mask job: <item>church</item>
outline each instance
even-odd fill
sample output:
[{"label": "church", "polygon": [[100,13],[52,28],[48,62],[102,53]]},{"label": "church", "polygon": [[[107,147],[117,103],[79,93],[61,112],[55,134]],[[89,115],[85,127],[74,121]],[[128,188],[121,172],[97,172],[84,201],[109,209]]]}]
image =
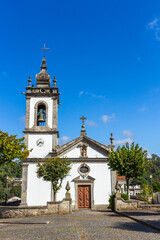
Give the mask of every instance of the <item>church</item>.
[{"label": "church", "polygon": [[84,123],[86,118],[83,116],[81,117],[82,123],[82,128],[79,136],[73,140],[61,146],[58,145],[59,132],[57,127],[58,119],[59,91],[57,85],[56,77],[54,77],[52,86],[50,75],[47,72],[46,58],[44,57],[42,61],[41,70],[36,76],[36,86],[31,85],[33,84],[30,76],[29,78],[25,93],[23,93],[26,97],[26,117],[24,134],[25,138],[25,142],[28,150],[32,149],[27,159],[23,161],[22,168],[22,188],[21,205],[32,206],[46,206],[48,201],[53,201],[53,195],[51,185],[51,183],[38,178],[36,173],[37,167],[37,163],[43,163],[47,158],[54,157],[66,158],[72,163],[72,167],[68,176],[63,180],[62,187],[58,192],[56,198],[58,202],[64,199],[66,191],[65,187],[68,181],[69,183],[73,209],[82,209],[86,208],[97,209],[105,209],[108,204],[109,197],[114,190],[116,181],[116,174],[109,169],[108,163],[109,149],[114,148],[113,143],[113,135],[111,134],[110,145],[106,146],[88,137],[86,131]]}]

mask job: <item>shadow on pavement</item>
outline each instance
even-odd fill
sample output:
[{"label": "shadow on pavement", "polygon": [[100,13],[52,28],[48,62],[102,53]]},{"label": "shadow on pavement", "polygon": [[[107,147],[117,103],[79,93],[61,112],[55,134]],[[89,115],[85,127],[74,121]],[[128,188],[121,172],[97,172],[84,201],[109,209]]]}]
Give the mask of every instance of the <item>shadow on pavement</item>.
[{"label": "shadow on pavement", "polygon": [[154,212],[151,211],[147,212],[143,211],[145,212],[138,211],[140,212],[133,212],[131,211],[132,212],[127,211],[125,212],[121,212],[122,214],[126,214],[130,216],[149,216],[153,215],[151,216],[155,215],[159,215],[160,217],[160,210],[159,210],[155,212],[153,211]]},{"label": "shadow on pavement", "polygon": [[111,228],[116,228],[117,230],[117,228],[122,230],[135,231],[143,232],[148,233],[146,232],[151,233],[157,233],[155,232],[160,233],[158,232],[157,231],[150,228],[146,227],[143,225],[139,223],[135,222],[128,222],[124,223],[121,223],[115,224],[115,226]]}]

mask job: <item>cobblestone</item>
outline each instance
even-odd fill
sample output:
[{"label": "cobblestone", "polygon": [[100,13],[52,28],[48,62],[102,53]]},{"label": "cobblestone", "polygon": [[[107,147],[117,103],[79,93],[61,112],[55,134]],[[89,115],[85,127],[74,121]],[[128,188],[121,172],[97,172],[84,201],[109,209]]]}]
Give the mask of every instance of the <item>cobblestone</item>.
[{"label": "cobblestone", "polygon": [[[155,240],[160,239],[160,233],[147,227],[142,225],[127,218],[123,217],[111,212],[100,212],[96,211],[82,210],[83,211],[78,211],[71,214],[61,215],[54,215],[37,217],[19,218],[18,220],[29,224],[16,224],[16,219],[10,219],[11,223],[15,222],[15,224],[0,224],[0,239],[7,240],[53,240],[51,239],[58,240],[123,240],[142,240]],[[51,222],[48,224],[35,224],[38,223],[43,223],[49,221]],[[8,222],[8,218],[6,221]]]}]

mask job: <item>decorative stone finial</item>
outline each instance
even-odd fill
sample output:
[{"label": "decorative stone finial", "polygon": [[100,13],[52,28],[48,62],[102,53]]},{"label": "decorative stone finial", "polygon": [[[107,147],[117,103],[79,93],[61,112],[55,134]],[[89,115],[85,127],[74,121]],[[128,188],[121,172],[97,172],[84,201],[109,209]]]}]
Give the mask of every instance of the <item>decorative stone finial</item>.
[{"label": "decorative stone finial", "polygon": [[71,199],[71,195],[69,191],[70,189],[69,181],[67,181],[66,188],[67,191],[65,195],[65,199]]},{"label": "decorative stone finial", "polygon": [[111,133],[110,142],[111,140],[111,146],[113,146],[113,142],[114,138],[113,137],[113,133]]},{"label": "decorative stone finial", "polygon": [[29,76],[28,84],[29,88],[31,85],[32,79],[31,81],[31,76]]},{"label": "decorative stone finial", "polygon": [[41,70],[45,69],[46,71],[47,69],[45,56],[42,60]]},{"label": "decorative stone finial", "polygon": [[82,127],[81,132],[81,136],[86,136],[86,132],[84,122],[84,120],[87,120],[87,117],[86,119],[83,115],[82,118],[80,118],[82,121]]},{"label": "decorative stone finial", "polygon": [[54,85],[54,87],[57,87],[56,82],[57,82],[56,77],[55,75],[54,77],[54,81],[53,79]]},{"label": "decorative stone finial", "polygon": [[42,59],[42,62],[41,69],[40,73],[36,74],[36,80],[37,80],[36,82],[38,87],[50,87],[51,79],[50,81],[50,76],[46,71],[47,69],[45,57]]}]

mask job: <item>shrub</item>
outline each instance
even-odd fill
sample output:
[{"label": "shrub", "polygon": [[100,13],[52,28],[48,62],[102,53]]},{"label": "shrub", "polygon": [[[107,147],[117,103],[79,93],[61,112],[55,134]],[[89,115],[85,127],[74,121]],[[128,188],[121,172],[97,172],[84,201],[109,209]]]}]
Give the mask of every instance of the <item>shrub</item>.
[{"label": "shrub", "polygon": [[109,207],[113,212],[114,210],[114,202],[115,194],[111,194],[113,195],[110,195],[109,202]]},{"label": "shrub", "polygon": [[123,193],[121,194],[121,198],[125,199],[123,200],[128,200],[128,195]]}]

